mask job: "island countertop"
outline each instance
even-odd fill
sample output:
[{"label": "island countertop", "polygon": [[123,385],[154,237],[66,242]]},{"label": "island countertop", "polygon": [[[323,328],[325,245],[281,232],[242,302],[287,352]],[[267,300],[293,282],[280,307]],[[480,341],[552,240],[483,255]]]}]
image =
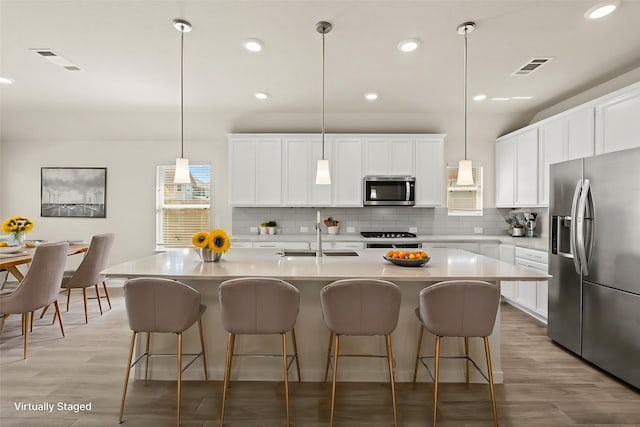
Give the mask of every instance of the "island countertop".
[{"label": "island countertop", "polygon": [[356,251],[360,256],[324,256],[320,259],[306,256],[294,257],[282,256],[279,249],[269,248],[252,249],[248,248],[236,248],[224,254],[220,262],[202,262],[193,248],[170,250],[137,260],[125,262],[108,268],[102,272],[110,277],[135,277],[156,276],[182,280],[225,280],[233,278],[251,276],[265,276],[298,281],[329,281],[347,278],[378,278],[396,282],[438,281],[445,280],[470,279],[491,281],[512,280],[534,281],[549,279],[548,275],[460,249],[446,248],[429,248],[430,261],[422,267],[404,267],[393,265],[382,258],[388,249],[364,249]]}]

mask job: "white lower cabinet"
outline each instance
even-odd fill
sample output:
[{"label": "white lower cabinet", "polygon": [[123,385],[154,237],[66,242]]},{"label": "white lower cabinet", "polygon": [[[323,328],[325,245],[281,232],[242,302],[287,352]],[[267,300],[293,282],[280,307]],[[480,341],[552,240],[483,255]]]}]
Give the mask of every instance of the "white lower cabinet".
[{"label": "white lower cabinet", "polygon": [[[548,281],[517,281],[516,286],[515,296],[512,301],[521,309],[539,320],[546,322],[548,314]],[[546,273],[548,273],[547,252],[533,249],[516,247],[515,252],[515,264],[530,269]]]},{"label": "white lower cabinet", "polygon": [[[508,300],[513,301],[517,298],[517,282],[513,281],[501,281],[501,294],[504,298]],[[515,258],[515,249],[514,245],[504,244],[499,245],[499,260],[513,265]]]}]

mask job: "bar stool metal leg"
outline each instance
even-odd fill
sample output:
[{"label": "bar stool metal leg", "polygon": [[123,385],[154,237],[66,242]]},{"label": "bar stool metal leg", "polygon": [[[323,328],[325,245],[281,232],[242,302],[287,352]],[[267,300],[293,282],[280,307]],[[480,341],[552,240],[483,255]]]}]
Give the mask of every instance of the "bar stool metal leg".
[{"label": "bar stool metal leg", "polygon": [[337,373],[338,367],[339,343],[339,335],[335,334],[334,360],[333,369],[332,394],[331,406],[330,421],[330,427],[333,427],[334,415],[335,406],[336,388]]},{"label": "bar stool metal leg", "polygon": [[334,337],[334,333],[331,331],[329,336],[329,340],[327,356],[326,369],[325,368],[324,382],[327,382],[328,376],[328,372],[330,365],[330,359]]},{"label": "bar stool metal leg", "polygon": [[286,426],[288,427],[290,423],[289,408],[289,388],[288,373],[287,352],[287,348],[286,333],[282,333],[281,336],[282,340],[283,358],[284,375],[285,395],[286,417]]},{"label": "bar stool metal leg", "polygon": [[145,385],[149,384],[148,383],[148,368],[149,364],[150,348],[150,339],[151,333],[147,331],[146,336],[146,347],[145,368]]},{"label": "bar stool metal leg", "polygon": [[417,348],[415,364],[414,366],[413,381],[414,385],[416,383],[417,375],[417,371],[420,359],[421,348],[422,346],[422,340],[424,331],[424,327],[421,323],[419,333]]},{"label": "bar stool metal leg", "polygon": [[437,426],[436,425],[437,415],[438,390],[439,371],[440,351],[440,343],[441,337],[436,335],[435,351],[435,355],[434,382],[434,398],[433,421],[433,427]]},{"label": "bar stool metal leg", "polygon": [[225,372],[223,388],[223,394],[221,410],[220,421],[220,426],[223,426],[226,400],[228,387],[229,385],[230,372],[232,361],[234,344],[235,338],[235,334],[229,333],[227,349],[226,360]]},{"label": "bar stool metal leg", "polygon": [[182,333],[177,333],[177,349],[178,369],[177,392],[177,427],[181,426],[180,425],[181,411],[181,395],[182,391],[181,389],[182,367]]},{"label": "bar stool metal leg", "polygon": [[394,422],[394,426],[397,427],[398,423],[397,409],[395,387],[395,383],[393,367],[393,355],[392,351],[391,334],[386,334],[386,340],[387,354],[389,370],[390,380],[392,399],[393,410]]},{"label": "bar stool metal leg", "polygon": [[292,328],[291,332],[293,348],[294,352],[294,357],[295,359],[297,372],[298,382],[301,382],[301,377],[299,361],[298,354],[296,337],[294,328]]},{"label": "bar stool metal leg", "polygon": [[136,335],[137,333],[134,331],[132,334],[128,359],[122,396],[120,410],[119,419],[119,423],[122,423],[124,407],[127,389],[130,372]]},{"label": "bar stool metal leg", "polygon": [[466,369],[465,373],[466,383],[469,384],[469,337],[464,337],[465,351],[466,365]]},{"label": "bar stool metal leg", "polygon": [[205,380],[208,380],[208,373],[206,357],[205,344],[201,318],[199,318],[198,321],[198,325],[200,338],[203,361]]},{"label": "bar stool metal leg", "polygon": [[497,427],[498,425],[498,421],[496,403],[492,370],[491,362],[490,349],[489,344],[488,337],[483,337],[484,341],[485,351],[486,357],[489,382],[490,391],[492,403],[492,409],[494,422],[494,426]]}]

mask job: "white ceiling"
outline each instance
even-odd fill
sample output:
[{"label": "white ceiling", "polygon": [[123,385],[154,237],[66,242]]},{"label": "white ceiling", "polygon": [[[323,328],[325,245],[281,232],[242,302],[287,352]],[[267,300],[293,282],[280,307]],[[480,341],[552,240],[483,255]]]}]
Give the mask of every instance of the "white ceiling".
[{"label": "white ceiling", "polygon": [[[321,107],[321,37],[314,28],[319,20],[329,20],[335,27],[326,37],[326,110],[332,113],[406,113],[461,112],[463,99],[463,39],[456,31],[457,26],[468,19],[477,22],[477,29],[469,35],[469,96],[482,92],[490,96],[533,96],[533,100],[470,102],[471,113],[532,113],[618,75],[640,66],[640,0],[624,0],[615,14],[597,21],[587,21],[582,14],[599,0],[421,1],[214,1],[0,0],[0,76],[15,79],[14,85],[0,85],[2,111],[44,110],[65,111],[176,111],[180,104],[180,34],[171,26],[174,18],[190,20],[194,31],[185,35],[185,110],[194,112],[277,113],[318,113]],[[81,72],[66,71],[32,52],[29,48],[50,48],[82,68]],[[555,57],[552,61],[528,77],[511,77],[511,73],[535,56]],[[402,54],[395,48],[399,40],[419,37],[423,45],[412,54]],[[240,41],[250,37],[262,39],[265,45],[263,52],[254,55],[243,49]],[[362,96],[367,90],[381,93],[378,102],[366,102]],[[255,91],[267,91],[272,98],[261,102],[252,97]]]}]

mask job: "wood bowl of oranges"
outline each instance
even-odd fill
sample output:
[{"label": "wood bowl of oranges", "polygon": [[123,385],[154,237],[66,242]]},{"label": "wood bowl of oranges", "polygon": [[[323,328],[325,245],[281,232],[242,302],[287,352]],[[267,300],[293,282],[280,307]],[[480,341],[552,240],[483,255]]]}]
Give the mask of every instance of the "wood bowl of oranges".
[{"label": "wood bowl of oranges", "polygon": [[386,253],[383,257],[386,260],[392,263],[400,266],[409,267],[419,267],[424,265],[429,262],[430,258],[428,253],[424,251],[420,250],[413,251],[391,250]]}]

